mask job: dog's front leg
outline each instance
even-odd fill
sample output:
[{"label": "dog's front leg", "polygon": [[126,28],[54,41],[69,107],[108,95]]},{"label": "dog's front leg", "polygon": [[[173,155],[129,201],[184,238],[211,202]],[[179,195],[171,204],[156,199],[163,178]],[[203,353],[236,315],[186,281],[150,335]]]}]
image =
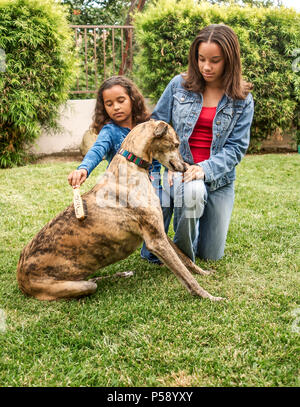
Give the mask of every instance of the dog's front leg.
[{"label": "dog's front leg", "polygon": [[154,238],[149,236],[144,236],[145,242],[147,247],[149,251],[153,252],[166,265],[177,277],[180,281],[188,290],[191,294],[210,299],[212,301],[218,301],[224,299],[221,297],[215,297],[206,291],[198,284],[197,280],[193,277],[180,259],[171,245],[168,240],[167,235],[159,237]]}]

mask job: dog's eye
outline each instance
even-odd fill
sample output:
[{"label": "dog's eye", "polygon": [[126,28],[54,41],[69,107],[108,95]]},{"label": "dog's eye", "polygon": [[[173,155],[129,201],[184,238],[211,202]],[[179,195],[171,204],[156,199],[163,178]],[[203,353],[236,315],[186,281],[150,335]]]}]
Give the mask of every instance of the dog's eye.
[{"label": "dog's eye", "polygon": [[174,144],[176,149],[177,148],[179,147],[179,143],[176,143]]}]

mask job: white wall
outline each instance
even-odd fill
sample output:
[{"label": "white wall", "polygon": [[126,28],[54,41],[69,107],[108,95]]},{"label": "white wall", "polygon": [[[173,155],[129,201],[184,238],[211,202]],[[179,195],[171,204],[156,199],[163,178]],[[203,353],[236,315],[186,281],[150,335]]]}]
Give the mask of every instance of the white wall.
[{"label": "white wall", "polygon": [[31,149],[32,152],[38,155],[45,155],[66,152],[75,152],[79,151],[79,147],[84,133],[88,129],[92,122],[96,99],[86,99],[84,100],[68,100],[65,107],[61,109],[61,114],[58,122],[62,129],[61,133],[55,134],[51,134],[47,131],[43,131],[42,134]]},{"label": "white wall", "polygon": [[[75,153],[79,152],[79,148],[84,134],[91,124],[96,102],[96,99],[85,99],[81,100],[68,100],[65,107],[61,109],[60,118],[58,122],[61,127],[61,132],[56,134],[50,134],[49,131],[44,130],[39,138],[29,150],[35,154],[40,156],[62,153]],[[148,99],[146,99],[146,104],[151,113],[154,107]]]}]

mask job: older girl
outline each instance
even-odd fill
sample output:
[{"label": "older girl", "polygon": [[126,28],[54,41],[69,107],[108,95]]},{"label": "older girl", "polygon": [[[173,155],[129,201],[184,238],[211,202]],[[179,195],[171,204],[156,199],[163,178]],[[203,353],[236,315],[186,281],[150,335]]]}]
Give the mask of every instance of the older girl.
[{"label": "older girl", "polygon": [[[168,85],[159,100],[151,118],[163,120],[172,124],[180,139],[180,151],[183,158],[188,165],[188,169],[184,174],[165,171],[163,179],[164,191],[160,191],[166,232],[174,209],[174,241],[179,248],[194,261],[196,256],[205,259],[217,260],[223,257],[226,238],[234,202],[234,190],[235,168],[245,154],[249,144],[251,126],[254,110],[253,98],[249,92],[251,85],[242,80],[239,42],[235,33],[230,27],[222,24],[213,24],[202,29],[190,46],[188,72],[174,77]],[[158,261],[144,246],[141,253],[142,257],[154,262]],[[154,178],[158,178],[158,173],[153,173]]]}]

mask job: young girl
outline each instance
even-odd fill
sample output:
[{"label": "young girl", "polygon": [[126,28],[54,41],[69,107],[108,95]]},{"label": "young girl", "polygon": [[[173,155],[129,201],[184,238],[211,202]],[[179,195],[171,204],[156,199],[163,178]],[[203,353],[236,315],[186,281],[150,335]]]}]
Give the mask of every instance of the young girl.
[{"label": "young girl", "polygon": [[[164,190],[160,192],[166,232],[167,232],[174,208],[174,241],[179,248],[194,261],[196,256],[205,259],[218,260],[223,256],[227,233],[233,207],[234,197],[235,166],[240,162],[248,147],[250,138],[250,131],[254,110],[253,98],[249,92],[252,86],[243,81],[241,73],[240,48],[237,36],[231,28],[222,24],[213,24],[202,29],[190,46],[188,72],[173,78],[164,91],[155,108],[151,118],[163,120],[172,124],[180,139],[180,151],[184,160],[188,165],[188,169],[184,174],[165,171],[163,179]],[[141,256],[153,262],[158,260],[143,245]],[[155,178],[159,177],[158,173],[152,174]]]},{"label": "young girl", "polygon": [[71,172],[68,177],[69,184],[73,187],[79,186],[83,183],[93,170],[102,160],[105,156],[109,163],[117,152],[126,136],[134,126],[145,121],[149,120],[149,114],[145,105],[144,99],[134,83],[124,76],[113,76],[103,82],[98,92],[92,127],[99,135],[95,143],[85,156],[82,162],[77,169]]}]

